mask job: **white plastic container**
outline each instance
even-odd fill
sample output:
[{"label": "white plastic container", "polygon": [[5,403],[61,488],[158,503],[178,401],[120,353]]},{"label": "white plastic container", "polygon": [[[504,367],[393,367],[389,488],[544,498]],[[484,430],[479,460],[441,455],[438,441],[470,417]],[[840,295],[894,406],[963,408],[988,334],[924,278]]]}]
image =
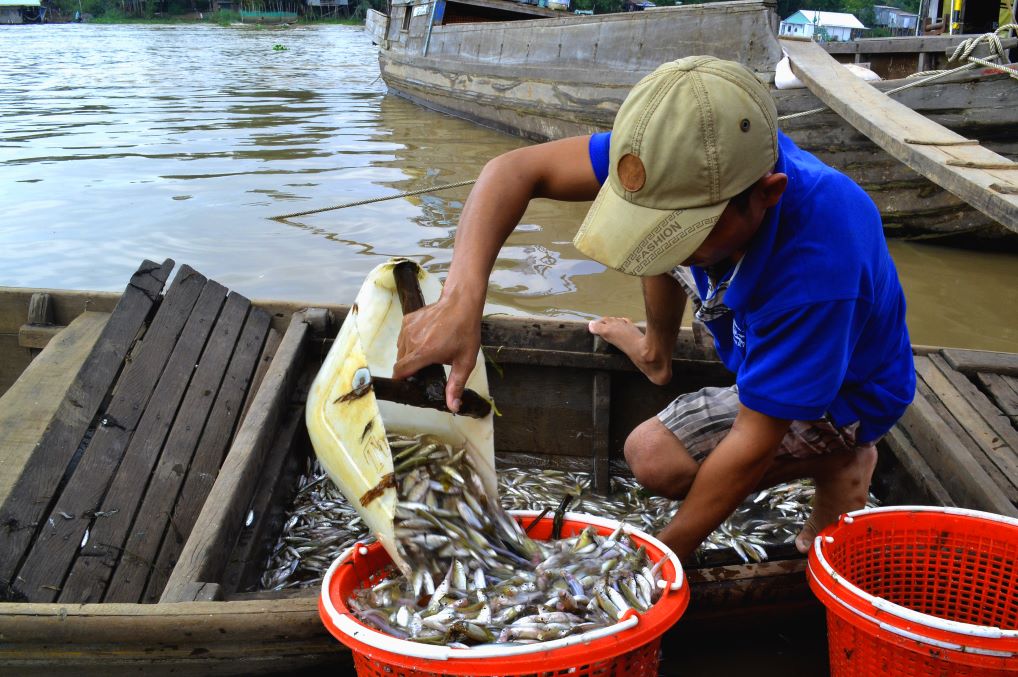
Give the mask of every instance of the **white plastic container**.
[{"label": "white plastic container", "polygon": [[[306,409],[307,428],[315,452],[328,475],[359,513],[403,573],[409,569],[395,548],[393,521],[397,498],[394,486],[392,456],[386,437],[387,432],[407,434],[430,433],[456,446],[465,446],[490,496],[497,496],[497,480],[495,472],[492,414],[478,419],[376,399],[370,384],[372,377],[391,377],[397,354],[397,341],[403,317],[392,268],[407,259],[393,259],[375,268],[364,281],[355,302],[310,389]],[[486,398],[490,398],[483,357],[479,350],[477,363],[465,386]],[[418,278],[425,303],[434,303],[440,296],[441,286],[437,279],[419,268]]]}]

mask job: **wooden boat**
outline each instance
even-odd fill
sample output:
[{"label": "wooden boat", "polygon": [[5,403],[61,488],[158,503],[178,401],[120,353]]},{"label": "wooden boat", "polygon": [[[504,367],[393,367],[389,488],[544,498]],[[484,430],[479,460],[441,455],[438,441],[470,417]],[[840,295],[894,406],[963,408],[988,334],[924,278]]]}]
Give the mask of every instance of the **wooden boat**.
[{"label": "wooden boat", "polygon": [[[171,264],[144,263],[123,293],[0,288],[0,567],[15,561],[6,600],[23,593],[31,600],[0,602],[0,671],[13,674],[110,674],[199,671],[203,674],[255,674],[329,665],[349,667],[349,653],[329,636],[318,619],[316,588],[287,593],[247,592],[274,541],[310,449],[304,424],[304,397],[348,308],[337,305],[311,309],[301,302],[248,301],[184,266],[165,295],[159,293]],[[491,318],[481,327],[492,394],[501,412],[495,431],[497,464],[591,471],[597,487],[606,488],[610,474],[626,472],[621,450],[627,433],[680,391],[733,381],[701,331],[684,331],[674,350],[672,385],[653,387],[622,354],[596,346],[584,323],[532,318]],[[920,380],[918,401],[884,443],[874,492],[885,502],[959,505],[1018,515],[1018,430],[1018,355],[916,348]],[[715,551],[688,570],[693,599],[682,628],[717,619],[749,618],[766,625],[780,615],[818,608],[806,587],[802,557],[777,547],[766,562],[745,564],[733,551]],[[97,445],[118,440],[120,455],[107,462],[104,482],[85,487],[82,473]],[[90,510],[64,511],[69,492],[98,491]],[[68,598],[68,588],[81,588],[78,565],[99,573],[83,597]],[[122,523],[120,550],[102,520]],[[163,516],[152,509],[164,494],[177,496]],[[222,450],[211,467],[203,465],[215,439]],[[173,554],[149,550],[148,531]],[[43,570],[56,571],[58,559],[64,565],[48,583]],[[204,481],[204,490],[192,490],[192,477]],[[137,463],[148,452],[147,472]],[[61,529],[68,539],[46,537]]]},{"label": "wooden boat", "polygon": [[[610,129],[616,110],[632,85],[661,62],[693,54],[708,54],[741,62],[769,82],[782,53],[776,34],[775,4],[751,0],[702,4],[611,15],[538,18],[527,5],[497,0],[447,0],[434,5],[393,3],[391,15],[369,14],[367,28],[378,45],[381,74],[391,92],[427,107],[535,140],[546,140]],[[913,238],[953,238],[960,242],[1014,240],[1014,233],[896,161],[830,111],[782,122],[783,129],[802,147],[850,175],[867,190],[881,210],[888,235]],[[982,142],[992,150],[1006,156],[1018,156],[1018,112],[1007,102],[1013,98],[1015,82],[1004,75],[989,75],[982,69],[897,93],[896,99],[945,127]],[[832,45],[831,49],[844,61],[870,62],[889,79],[876,85],[885,91],[903,84],[898,78],[915,70],[945,67],[947,58],[964,36],[928,36],[921,38],[892,38]],[[806,89],[774,90],[780,116],[821,108],[823,104]],[[501,8],[498,20],[492,20],[490,7]]]}]

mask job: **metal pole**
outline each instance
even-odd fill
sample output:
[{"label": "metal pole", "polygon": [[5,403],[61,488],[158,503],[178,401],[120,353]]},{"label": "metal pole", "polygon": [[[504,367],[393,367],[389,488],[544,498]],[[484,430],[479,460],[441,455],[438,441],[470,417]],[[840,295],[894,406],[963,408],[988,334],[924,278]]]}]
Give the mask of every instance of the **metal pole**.
[{"label": "metal pole", "polygon": [[426,56],[429,48],[432,32],[434,20],[434,16],[438,0],[431,0],[428,17],[428,22],[427,33],[423,49],[422,56]]}]

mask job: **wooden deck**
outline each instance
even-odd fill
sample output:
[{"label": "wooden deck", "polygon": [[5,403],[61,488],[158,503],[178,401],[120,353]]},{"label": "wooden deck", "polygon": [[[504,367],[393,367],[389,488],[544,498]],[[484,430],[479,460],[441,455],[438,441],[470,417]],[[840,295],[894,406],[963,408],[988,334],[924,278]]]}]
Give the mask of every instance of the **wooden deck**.
[{"label": "wooden deck", "polygon": [[916,357],[917,385],[916,399],[887,439],[888,446],[899,460],[922,485],[932,500],[939,504],[975,508],[1018,517],[1018,430],[1014,427],[1018,419],[1018,355],[954,349],[944,349]]}]

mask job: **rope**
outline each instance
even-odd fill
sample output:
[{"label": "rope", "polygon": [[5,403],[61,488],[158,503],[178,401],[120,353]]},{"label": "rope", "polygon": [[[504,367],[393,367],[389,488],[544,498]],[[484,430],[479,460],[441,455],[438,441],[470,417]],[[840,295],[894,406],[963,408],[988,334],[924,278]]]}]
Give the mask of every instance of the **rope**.
[{"label": "rope", "polygon": [[470,185],[476,183],[477,179],[472,179],[453,183],[446,184],[385,196],[361,200],[328,207],[314,209],[270,217],[274,220],[286,220],[292,218],[368,204],[440,191]]},{"label": "rope", "polygon": [[[1000,27],[996,31],[973,37],[960,42],[948,62],[964,59],[970,62],[950,70],[937,70],[920,72],[908,76],[908,78],[922,78],[883,93],[888,96],[954,74],[974,69],[979,65],[1003,71],[1018,80],[1018,70],[1010,66],[973,56],[972,52],[982,43],[988,43],[990,52],[989,59],[1007,60],[1006,51],[998,34],[1018,28],[1018,24],[1011,23]],[[790,120],[829,110],[826,106],[797,113],[779,116],[778,121]]]}]

